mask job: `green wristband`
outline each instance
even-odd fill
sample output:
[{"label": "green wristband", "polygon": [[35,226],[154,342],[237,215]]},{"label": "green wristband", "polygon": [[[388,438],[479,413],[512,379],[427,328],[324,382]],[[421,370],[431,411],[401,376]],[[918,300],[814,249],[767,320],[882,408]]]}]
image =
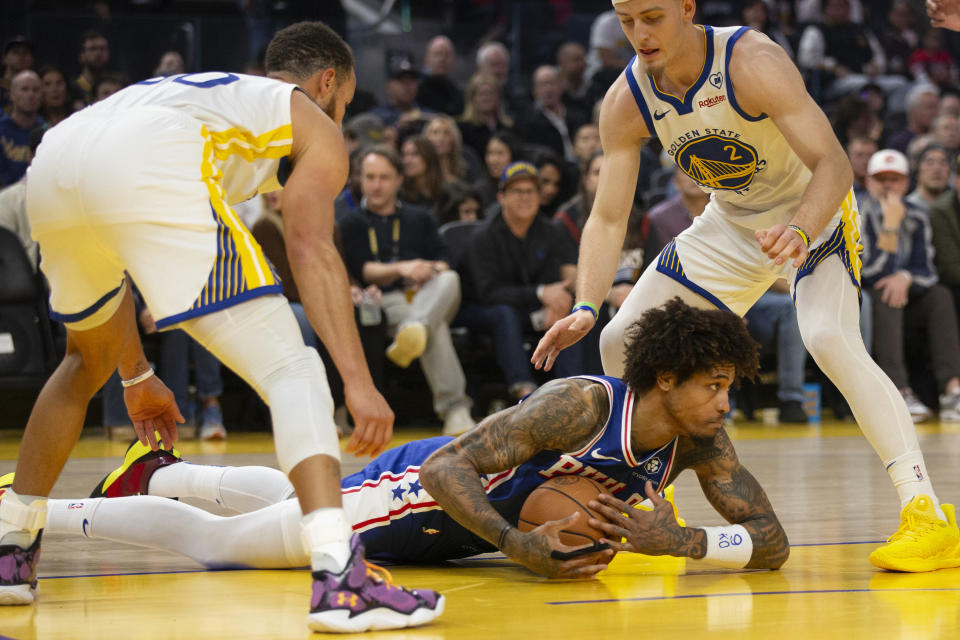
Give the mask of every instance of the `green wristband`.
[{"label": "green wristband", "polygon": [[597,306],[589,302],[585,301],[580,301],[573,307],[572,312],[576,312],[578,310],[587,310],[591,312],[595,320],[599,319],[598,318],[599,312]]}]

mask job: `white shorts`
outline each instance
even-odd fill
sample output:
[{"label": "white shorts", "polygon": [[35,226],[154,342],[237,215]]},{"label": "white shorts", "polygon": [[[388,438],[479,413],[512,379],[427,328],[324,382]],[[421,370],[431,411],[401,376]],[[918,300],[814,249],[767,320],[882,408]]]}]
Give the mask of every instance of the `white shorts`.
[{"label": "white shorts", "polygon": [[859,288],[861,250],[858,211],[852,189],[834,217],[819,237],[812,241],[809,255],[798,270],[790,262],[777,266],[761,249],[754,236],[754,229],[737,223],[737,219],[722,212],[711,199],[703,214],[694,218],[692,225],[680,234],[663,249],[656,262],[657,269],[700,295],[721,309],[728,309],[742,317],[777,278],[785,278],[794,290],[797,281],[808,274],[829,255],[838,254],[855,286]]},{"label": "white shorts", "polygon": [[129,273],[161,329],[187,319],[225,308],[256,296],[282,292],[280,282],[256,241],[224,198],[219,171],[210,159],[200,122],[170,109],[149,107],[104,118],[82,116],[68,119],[47,133],[27,174],[27,213],[42,256],[41,267],[51,286],[51,316],[76,328],[91,328],[108,320],[116,306],[125,272]]}]

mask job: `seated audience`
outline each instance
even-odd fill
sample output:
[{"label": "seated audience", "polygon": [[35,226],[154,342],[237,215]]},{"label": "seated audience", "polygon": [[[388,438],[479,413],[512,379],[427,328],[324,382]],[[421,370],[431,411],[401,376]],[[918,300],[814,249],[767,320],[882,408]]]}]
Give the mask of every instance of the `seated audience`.
[{"label": "seated audience", "polygon": [[420,76],[415,67],[411,54],[404,52],[388,52],[387,68],[388,72],[386,87],[386,102],[373,108],[370,112],[379,117],[386,127],[395,128],[400,139],[421,129],[424,121],[431,112],[417,104],[417,98]]},{"label": "seated audience", "polygon": [[443,178],[438,156],[431,143],[425,136],[413,136],[405,140],[401,146],[404,179],[401,191],[401,199],[407,204],[419,206],[432,210],[443,186]]},{"label": "seated audience", "polygon": [[949,188],[951,167],[946,150],[939,144],[933,143],[928,145],[919,151],[914,169],[916,178],[916,189],[905,197],[905,201],[914,206],[926,216],[928,216],[932,203]]},{"label": "seated audience", "polygon": [[578,127],[589,121],[589,114],[574,107],[567,107],[562,100],[563,88],[558,70],[554,66],[544,65],[537,68],[533,75],[533,103],[522,115],[515,130],[526,142],[547,147],[559,156],[571,162],[575,160],[572,139]]},{"label": "seated audience", "polygon": [[923,327],[926,332],[932,369],[940,391],[940,420],[960,421],[960,340],[953,301],[949,290],[938,282],[933,262],[930,223],[926,215],[904,199],[910,182],[907,158],[897,150],[885,149],[876,153],[869,162],[867,182],[868,195],[861,204],[863,254],[862,287],[872,290],[874,335],[873,355],[878,364],[900,390],[914,421],[919,422],[931,418],[932,412],[916,395],[910,385],[905,356],[905,329],[912,326]]},{"label": "seated audience", "polygon": [[866,172],[868,163],[873,154],[877,151],[877,143],[871,138],[861,136],[852,138],[848,141],[845,147],[853,172],[854,179],[853,186],[855,196],[859,202],[862,197],[866,192],[865,187]]},{"label": "seated audience", "polygon": [[556,56],[556,66],[559,72],[563,90],[562,101],[567,108],[574,108],[585,114],[590,114],[592,107],[588,99],[587,94],[589,87],[586,76],[586,49],[579,42],[566,42],[558,48]]},{"label": "seated audience", "polygon": [[41,79],[33,70],[25,70],[16,75],[11,83],[10,92],[11,110],[9,114],[0,115],[0,187],[16,183],[24,174],[33,156],[30,145],[30,131],[43,125],[43,120],[39,114],[42,101]]},{"label": "seated audience", "polygon": [[443,433],[449,435],[462,433],[475,426],[470,414],[471,400],[466,393],[466,380],[451,339],[449,325],[460,305],[460,279],[444,259],[444,249],[432,217],[427,211],[401,202],[399,196],[403,175],[402,161],[396,151],[387,146],[376,146],[363,152],[360,163],[363,204],[358,212],[350,213],[340,222],[345,261],[352,276],[364,286],[377,285],[382,291],[382,306],[393,341],[386,350],[386,356],[399,367],[405,368],[418,358],[432,393],[434,409],[444,420]]},{"label": "seated audience", "polygon": [[451,222],[474,222],[479,220],[481,216],[481,199],[475,189],[465,182],[458,181],[445,184],[442,189],[435,208],[434,215],[439,227]]},{"label": "seated audience", "polygon": [[3,74],[0,78],[0,113],[9,113],[11,106],[9,92],[14,77],[23,71],[32,69],[34,65],[33,44],[22,36],[16,36],[7,40],[4,44],[2,57]]},{"label": "seated audience", "polygon": [[464,111],[464,92],[451,78],[456,60],[456,54],[454,44],[448,37],[441,35],[432,38],[428,44],[424,58],[424,71],[419,84],[416,101],[426,109],[450,115],[458,115]]},{"label": "seated audience", "polygon": [[[929,215],[932,232],[932,243],[934,250],[934,265],[938,274],[940,283],[951,290],[957,317],[960,320],[960,200],[957,195],[960,191],[960,172],[956,172],[952,180],[952,188],[942,193],[931,206]],[[956,171],[957,158],[951,159]]]},{"label": "seated audience", "polygon": [[445,183],[461,180],[474,181],[482,174],[482,163],[479,156],[471,149],[464,147],[459,127],[453,118],[445,114],[435,114],[430,119],[422,132],[433,145],[439,159]]},{"label": "seated audience", "polygon": [[95,30],[91,30],[84,33],[81,37],[79,60],[81,67],[81,72],[74,81],[71,93],[76,100],[74,110],[79,109],[96,101],[94,90],[94,84],[98,76],[106,71],[110,62],[110,49],[108,40],[104,34]]},{"label": "seated audience", "polygon": [[500,178],[504,169],[512,162],[518,159],[519,153],[519,142],[513,134],[505,130],[499,130],[490,136],[486,145],[484,156],[485,171],[483,177],[477,180],[474,186],[481,196],[486,215],[496,209]]},{"label": "seated audience", "polygon": [[46,126],[51,127],[65,119],[73,112],[73,106],[68,91],[66,76],[60,68],[45,64],[39,71],[42,88],[42,104],[40,112],[41,117],[46,121]]},{"label": "seated audience", "polygon": [[905,128],[891,133],[887,139],[885,146],[905,153],[912,139],[917,136],[929,133],[934,119],[937,113],[939,104],[937,87],[925,83],[916,85],[907,93],[905,105],[907,122]]},{"label": "seated audience", "polygon": [[[523,346],[525,335],[540,336],[555,322],[568,314],[573,302],[572,291],[576,270],[576,247],[560,226],[538,214],[540,187],[536,168],[525,161],[509,164],[502,173],[498,198],[502,209],[474,231],[468,253],[470,279],[477,289],[467,293],[465,306],[455,322],[493,335],[497,360],[513,398],[521,398],[536,387],[532,367]],[[559,377],[584,373],[582,341],[562,351],[550,373]]]},{"label": "seated audience", "polygon": [[537,168],[540,178],[540,212],[548,217],[553,217],[561,204],[567,200],[568,194],[567,184],[569,179],[566,169],[569,165],[551,152],[543,151],[536,156],[533,163]]},{"label": "seated audience", "polygon": [[504,110],[502,88],[496,77],[488,73],[478,72],[471,77],[466,89],[464,111],[458,122],[463,143],[482,158],[486,152],[488,139],[496,131],[513,127],[513,119],[508,116]]}]

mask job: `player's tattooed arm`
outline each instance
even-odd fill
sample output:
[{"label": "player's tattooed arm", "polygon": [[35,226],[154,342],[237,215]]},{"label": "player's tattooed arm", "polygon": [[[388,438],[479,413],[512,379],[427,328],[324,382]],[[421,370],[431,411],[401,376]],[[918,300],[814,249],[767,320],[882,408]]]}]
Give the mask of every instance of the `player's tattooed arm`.
[{"label": "player's tattooed arm", "polygon": [[677,467],[681,468],[692,468],[697,474],[702,488],[707,498],[717,511],[732,524],[741,524],[750,534],[753,545],[753,552],[747,568],[779,568],[789,556],[789,541],[763,489],[754,477],[740,462],[725,430],[721,428],[713,439],[690,439],[678,454]]},{"label": "player's tattooed arm", "polygon": [[500,539],[509,523],[493,508],[486,494],[482,476],[510,469],[524,462],[543,450],[572,451],[583,445],[602,427],[607,418],[609,402],[603,385],[584,380],[555,380],[542,387],[520,404],[486,418],[478,427],[434,452],[421,466],[420,477],[424,487],[442,508],[459,523],[494,545],[499,545],[507,555],[535,571],[547,575],[580,575],[564,573],[563,564],[550,558],[551,546],[546,535],[523,534],[512,528]]}]

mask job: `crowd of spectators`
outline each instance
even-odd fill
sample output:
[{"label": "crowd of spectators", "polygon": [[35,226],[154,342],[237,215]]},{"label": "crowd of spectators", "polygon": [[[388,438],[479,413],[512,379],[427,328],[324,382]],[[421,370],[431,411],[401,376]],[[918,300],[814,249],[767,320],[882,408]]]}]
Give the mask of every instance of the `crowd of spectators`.
[{"label": "crowd of spectators", "polygon": [[[491,39],[465,50],[446,34],[386,51],[382,101],[357,100],[343,128],[351,153],[351,176],[336,203],[337,224],[368,361],[380,388],[418,361],[447,434],[470,429],[485,408],[472,406],[473,387],[455,346],[457,334],[488,341],[508,400],[522,398],[546,379],[529,365],[529,348],[573,303],[578,242],[595,197],[603,155],[597,123],[599,101],[633,55],[615,14],[603,5],[583,41],[557,42],[547,59],[527,60],[524,82],[511,59],[519,44]],[[958,166],[960,147],[960,90],[956,60],[948,33],[927,26],[920,4],[901,0],[865,3],[858,0],[750,0],[731,2],[703,0],[697,4],[704,23],[746,24],[766,33],[796,60],[811,93],[827,113],[850,158],[862,215],[863,261],[863,332],[868,348],[907,399],[915,420],[930,418],[938,405],[953,406],[960,391],[960,210]],[[13,227],[11,211],[22,206],[22,179],[32,154],[31,141],[73,112],[122,88],[129,80],[112,68],[110,43],[102,32],[90,31],[78,36],[78,68],[66,70],[35,60],[32,40],[17,36],[3,44],[0,133],[0,224]],[[552,375],[601,374],[594,340],[645,268],[655,268],[658,253],[704,209],[708,195],[660,156],[654,139],[645,150],[617,276],[592,336],[562,354]],[[778,405],[783,422],[805,422],[803,387],[809,369],[787,283],[777,282],[744,319],[754,336],[776,360]],[[282,192],[237,207],[279,271],[307,342],[323,351],[305,318],[282,248]],[[196,414],[223,438],[222,417],[209,409],[220,391],[201,352],[177,339],[170,345],[169,366],[186,368],[191,353],[202,398]],[[190,70],[183,51],[157,51],[156,76]],[[348,428],[340,407],[338,425]],[[941,419],[960,420],[946,411]]]}]

